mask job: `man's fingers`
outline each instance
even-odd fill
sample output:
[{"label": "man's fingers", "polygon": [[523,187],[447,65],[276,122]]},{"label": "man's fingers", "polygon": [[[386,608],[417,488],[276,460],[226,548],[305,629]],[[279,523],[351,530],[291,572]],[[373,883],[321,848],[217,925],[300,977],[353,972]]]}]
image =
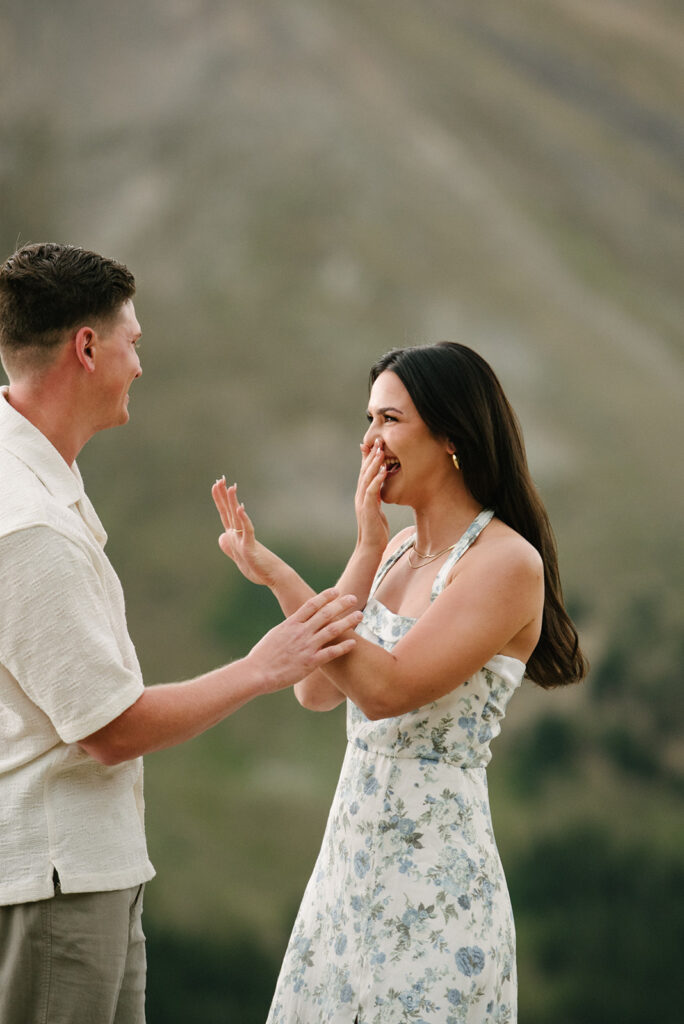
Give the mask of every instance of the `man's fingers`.
[{"label": "man's fingers", "polygon": [[356,642],[354,638],[347,638],[337,644],[323,648],[316,653],[312,658],[312,662],[316,667],[327,663],[339,657],[349,653],[354,649]]},{"label": "man's fingers", "polygon": [[337,618],[321,627],[317,634],[317,638],[326,644],[335,639],[348,630],[355,628],[363,618],[363,613],[356,609],[355,611],[341,618]]},{"label": "man's fingers", "polygon": [[[349,612],[353,615],[357,614],[358,603],[354,595],[344,595],[328,602],[321,608],[308,620],[307,624],[315,634],[326,627],[333,624],[337,627],[340,619],[348,617]],[[330,638],[339,635],[342,630],[336,628],[330,633]]]},{"label": "man's fingers", "polygon": [[351,595],[346,595],[340,599],[339,592],[334,588],[329,588],[313,596],[306,601],[292,616],[293,620],[301,622],[306,622],[322,609],[334,602],[339,601],[343,602],[340,610],[347,608],[357,600]]}]

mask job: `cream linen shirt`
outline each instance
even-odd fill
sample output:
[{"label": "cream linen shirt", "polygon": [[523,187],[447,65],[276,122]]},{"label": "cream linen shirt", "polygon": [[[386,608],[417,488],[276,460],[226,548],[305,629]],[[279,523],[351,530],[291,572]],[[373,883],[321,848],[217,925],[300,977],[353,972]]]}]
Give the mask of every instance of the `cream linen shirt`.
[{"label": "cream linen shirt", "polygon": [[103,550],[107,535],[86,495],[76,463],[69,467],[45,436],[8,404],[6,387],[0,389],[0,905],[40,900],[54,895],[53,872],[56,868],[63,892],[91,892],[128,888],[154,877],[145,842],[141,758],[111,767],[101,765],[78,746],[76,742],[106,725],[136,701],[144,690],[139,664],[127,630],[122,587]]}]

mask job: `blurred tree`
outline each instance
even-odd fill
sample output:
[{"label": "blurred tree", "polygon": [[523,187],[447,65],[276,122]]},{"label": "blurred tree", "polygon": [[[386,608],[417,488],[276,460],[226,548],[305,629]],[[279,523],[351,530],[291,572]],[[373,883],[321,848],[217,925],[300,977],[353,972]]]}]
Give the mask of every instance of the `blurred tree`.
[{"label": "blurred tree", "polygon": [[620,840],[594,827],[576,827],[536,841],[507,874],[516,912],[521,956],[533,958],[535,970],[547,985],[548,1001],[541,1007],[534,1005],[533,993],[521,986],[521,1019],[528,1024],[640,1024],[653,1021],[663,1024],[678,1024],[681,1020],[681,951],[684,947],[684,863],[670,854],[658,852],[648,841],[623,847]]},{"label": "blurred tree", "polygon": [[533,723],[517,740],[515,754],[511,761],[511,779],[518,794],[523,797],[529,797],[538,794],[546,781],[553,775],[566,774],[576,771],[578,758],[582,745],[577,726],[571,719],[557,714],[546,714]]},{"label": "blurred tree", "polygon": [[147,1024],[187,1024],[200,1021],[204,1024],[225,1024],[229,1020],[241,1024],[263,1024],[267,1014],[278,971],[278,964],[260,946],[252,936],[233,936],[223,945],[207,942],[165,931],[158,930],[147,921],[146,928],[148,953]]}]

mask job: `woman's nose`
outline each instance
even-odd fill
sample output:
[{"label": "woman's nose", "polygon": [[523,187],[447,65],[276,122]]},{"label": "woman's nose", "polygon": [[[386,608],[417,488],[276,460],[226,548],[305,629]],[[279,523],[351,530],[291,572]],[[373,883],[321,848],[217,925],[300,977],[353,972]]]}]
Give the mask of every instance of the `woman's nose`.
[{"label": "woman's nose", "polygon": [[379,437],[378,433],[377,428],[374,424],[370,423],[366,432],[363,438],[363,444],[367,445],[368,447],[372,447],[373,443]]}]

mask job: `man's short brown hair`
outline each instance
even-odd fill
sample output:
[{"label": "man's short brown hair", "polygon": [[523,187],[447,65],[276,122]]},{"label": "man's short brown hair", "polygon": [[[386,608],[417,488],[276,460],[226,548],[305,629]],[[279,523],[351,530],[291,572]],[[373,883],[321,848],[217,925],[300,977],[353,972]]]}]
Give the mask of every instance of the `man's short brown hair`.
[{"label": "man's short brown hair", "polygon": [[113,318],[124,303],[134,296],[135,280],[128,268],[120,263],[79,247],[54,243],[26,244],[7,259],[0,269],[0,354],[6,366],[44,363],[65,337],[65,333],[89,322],[97,323]]}]

